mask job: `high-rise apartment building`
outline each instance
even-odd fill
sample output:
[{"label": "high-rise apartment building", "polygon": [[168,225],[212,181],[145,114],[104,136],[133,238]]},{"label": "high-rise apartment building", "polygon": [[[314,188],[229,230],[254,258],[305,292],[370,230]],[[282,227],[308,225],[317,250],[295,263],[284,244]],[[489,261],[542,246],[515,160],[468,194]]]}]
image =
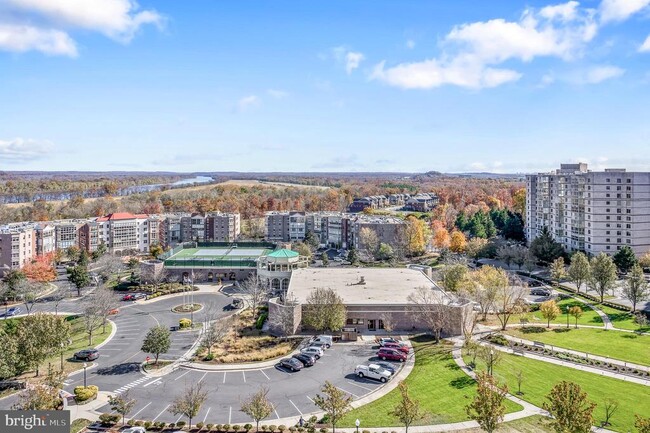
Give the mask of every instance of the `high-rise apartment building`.
[{"label": "high-rise apartment building", "polygon": [[589,171],[586,163],[578,164],[562,164],[560,169],[550,173],[542,173],[527,176],[526,213],[526,234],[529,241],[533,240],[546,226],[555,240],[562,244],[567,251],[584,251],[591,254],[603,252],[612,254],[625,245],[630,246],[636,254],[640,255],[650,250],[650,172],[628,172],[624,169],[607,169],[603,171]]},{"label": "high-rise apartment building", "polygon": [[208,213],[205,218],[205,240],[212,242],[233,242],[237,240],[241,232],[240,215],[237,213],[224,213],[214,212],[212,213]]}]

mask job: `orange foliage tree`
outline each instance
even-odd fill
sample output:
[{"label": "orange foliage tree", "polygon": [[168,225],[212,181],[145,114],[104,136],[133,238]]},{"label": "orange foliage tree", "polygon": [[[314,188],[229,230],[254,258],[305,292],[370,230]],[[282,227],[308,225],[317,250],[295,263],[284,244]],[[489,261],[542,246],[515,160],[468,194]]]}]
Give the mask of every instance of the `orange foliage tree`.
[{"label": "orange foliage tree", "polygon": [[462,253],[465,251],[467,243],[466,237],[462,231],[454,230],[451,235],[450,244],[450,250],[456,253]]},{"label": "orange foliage tree", "polygon": [[49,253],[42,256],[36,257],[32,262],[25,265],[22,271],[29,280],[44,283],[54,281],[57,275],[54,266],[54,259],[55,261],[54,253]]}]

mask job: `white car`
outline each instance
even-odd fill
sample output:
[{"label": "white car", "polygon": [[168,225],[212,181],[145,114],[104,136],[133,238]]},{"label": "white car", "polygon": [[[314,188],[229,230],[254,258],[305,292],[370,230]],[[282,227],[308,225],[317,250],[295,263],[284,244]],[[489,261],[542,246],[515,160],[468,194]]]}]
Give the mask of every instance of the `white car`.
[{"label": "white car", "polygon": [[365,377],[377,380],[383,383],[387,382],[391,377],[391,373],[387,370],[376,364],[372,364],[368,365],[358,365],[355,370],[355,374],[360,378],[365,378]]},{"label": "white car", "polygon": [[332,346],[333,342],[333,337],[330,335],[320,335],[310,341],[313,345],[313,343],[319,343],[324,345],[328,349]]},{"label": "white car", "polygon": [[120,433],[147,433],[144,427],[138,426],[134,426],[136,427],[131,427],[124,430]]},{"label": "white car", "polygon": [[320,359],[323,355],[323,350],[319,348],[314,346],[309,346],[311,347],[307,347],[300,350],[301,353],[306,354],[313,356],[314,356],[318,359]]}]

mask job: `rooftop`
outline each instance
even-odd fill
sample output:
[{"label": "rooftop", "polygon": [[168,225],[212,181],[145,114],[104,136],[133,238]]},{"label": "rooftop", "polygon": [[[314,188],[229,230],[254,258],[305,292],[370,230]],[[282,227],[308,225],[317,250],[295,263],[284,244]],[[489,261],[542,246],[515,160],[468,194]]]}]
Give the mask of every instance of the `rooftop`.
[{"label": "rooftop", "polygon": [[[408,296],[420,287],[428,287],[439,292],[442,297],[450,299],[439,287],[424,274],[418,270],[403,268],[305,268],[293,270],[288,290],[289,296],[294,295],[299,302],[305,302],[312,290],[316,288],[331,288],[341,297],[346,305],[406,305]],[[365,284],[361,284],[362,276]]]},{"label": "rooftop", "polygon": [[296,252],[291,250],[285,249],[280,249],[273,252],[267,255],[270,257],[277,258],[291,258],[299,256],[299,253]]}]

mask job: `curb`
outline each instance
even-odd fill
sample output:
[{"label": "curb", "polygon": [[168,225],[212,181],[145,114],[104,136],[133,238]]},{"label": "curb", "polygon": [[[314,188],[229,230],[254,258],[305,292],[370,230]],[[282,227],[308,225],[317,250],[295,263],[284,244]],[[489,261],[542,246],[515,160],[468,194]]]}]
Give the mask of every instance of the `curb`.
[{"label": "curb", "polygon": [[110,323],[112,327],[111,333],[110,334],[103,342],[96,346],[94,347],[97,349],[101,349],[99,348],[103,347],[111,341],[116,334],[117,330],[117,325],[112,321],[113,320],[107,319],[108,323]]}]

